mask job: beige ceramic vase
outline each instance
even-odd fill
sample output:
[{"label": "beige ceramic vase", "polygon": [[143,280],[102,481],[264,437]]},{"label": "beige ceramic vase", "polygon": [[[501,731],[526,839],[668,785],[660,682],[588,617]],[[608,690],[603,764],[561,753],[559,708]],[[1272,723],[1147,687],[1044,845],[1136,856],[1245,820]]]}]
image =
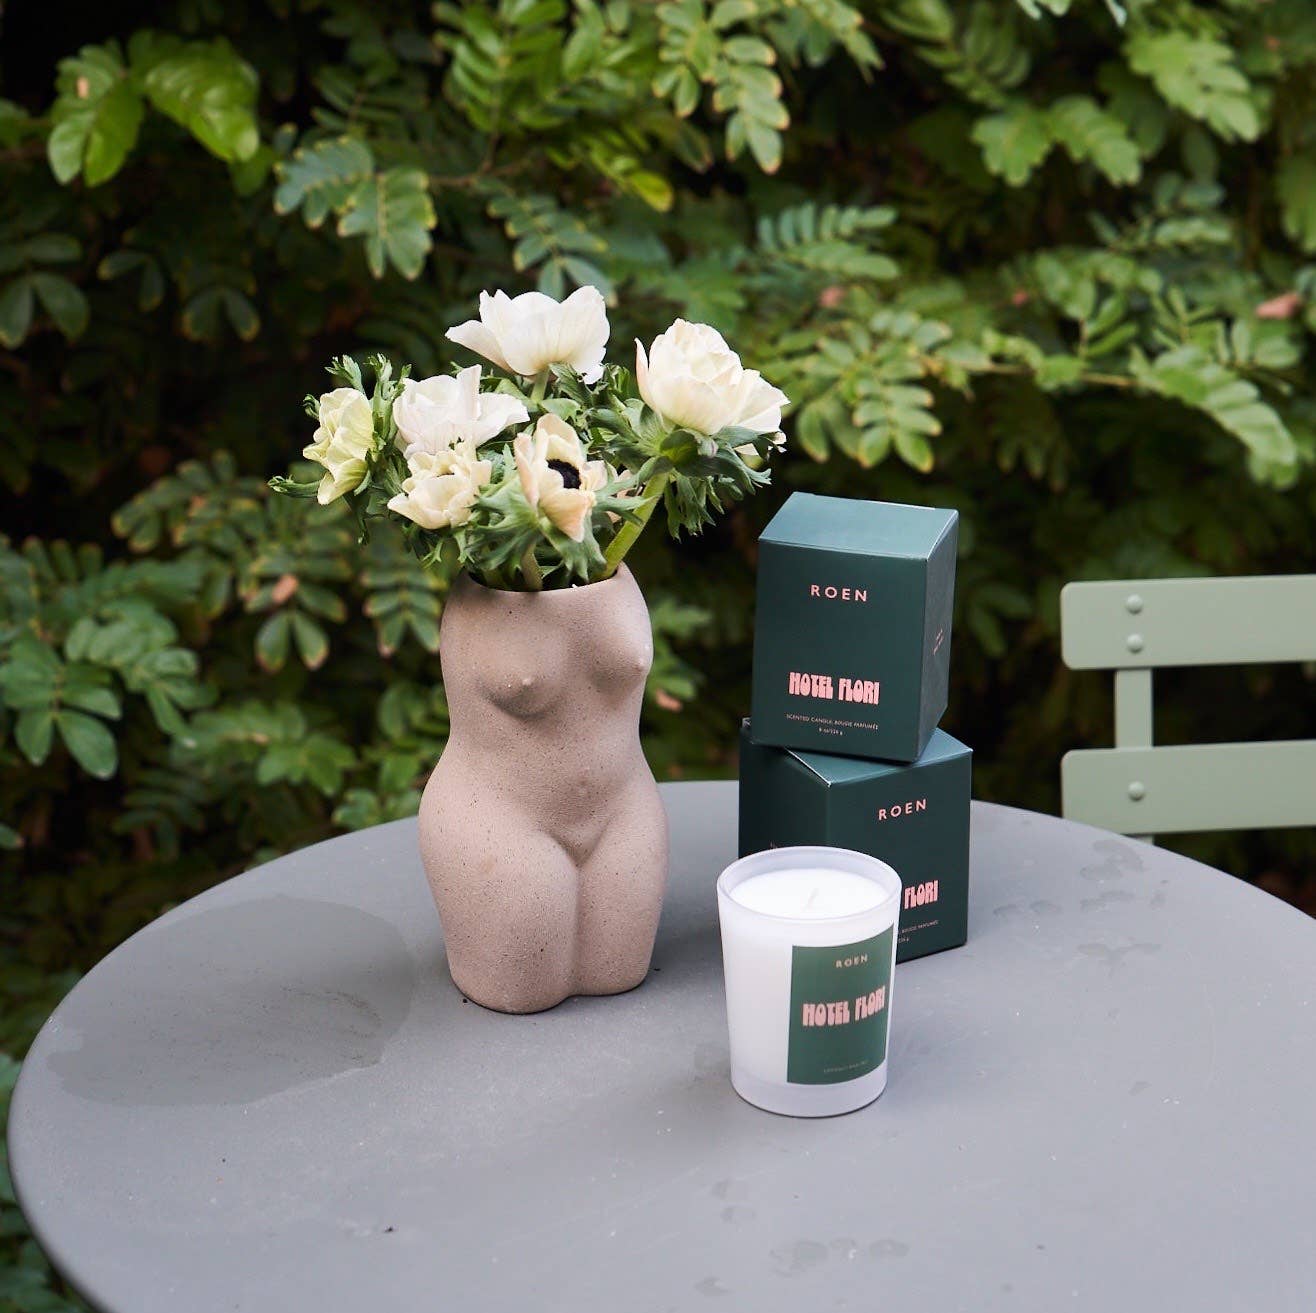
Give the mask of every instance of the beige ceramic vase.
[{"label": "beige ceramic vase", "polygon": [[613,995],[641,984],[648,972],[668,868],[668,831],[659,791],[640,748],[638,725],[645,680],[653,657],[647,604],[624,565],[613,578],[587,586],[533,593],[492,590],[463,577],[453,588],[442,619],[440,656],[451,721],[450,738],[424,792],[419,815],[421,854],[440,916],[452,978],[466,996],[490,1009],[521,1014],[548,1009],[572,995]]}]

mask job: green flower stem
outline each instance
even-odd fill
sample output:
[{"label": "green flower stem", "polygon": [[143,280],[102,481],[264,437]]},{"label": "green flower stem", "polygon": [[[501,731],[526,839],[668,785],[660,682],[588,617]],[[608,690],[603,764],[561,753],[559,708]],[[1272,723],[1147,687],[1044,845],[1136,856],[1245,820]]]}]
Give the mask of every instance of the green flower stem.
[{"label": "green flower stem", "polygon": [[521,559],[520,568],[528,589],[532,591],[540,591],[543,587],[543,576],[536,560],[534,546],[527,548]]},{"label": "green flower stem", "polygon": [[545,395],[550,378],[549,370],[544,370],[534,377],[531,393],[530,400],[532,406],[538,406],[542,401]]},{"label": "green flower stem", "polygon": [[670,478],[670,473],[663,473],[654,476],[646,485],[643,493],[644,505],[639,512],[637,521],[625,521],[605,552],[606,578],[615,574],[625,557],[646,526],[656,507],[661,503],[666,485]]}]

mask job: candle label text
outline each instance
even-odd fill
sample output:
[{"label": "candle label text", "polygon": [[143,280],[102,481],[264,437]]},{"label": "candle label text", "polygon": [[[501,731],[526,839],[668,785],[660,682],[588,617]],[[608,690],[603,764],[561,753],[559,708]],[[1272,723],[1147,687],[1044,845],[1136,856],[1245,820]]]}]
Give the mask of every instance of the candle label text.
[{"label": "candle label text", "polygon": [[828,1084],[854,1079],[875,1070],[885,1059],[888,1027],[888,999],[894,947],[894,927],[873,938],[856,943],[829,947],[795,946],[792,951],[791,1007],[787,1070],[788,1082],[807,1084]]},{"label": "candle label text", "polygon": [[880,681],[795,671],[788,671],[788,695],[823,700],[834,700],[877,706],[880,700]]},{"label": "candle label text", "polygon": [[938,902],[939,897],[939,881],[934,879],[905,887],[903,891],[903,907],[906,911],[932,903]]}]

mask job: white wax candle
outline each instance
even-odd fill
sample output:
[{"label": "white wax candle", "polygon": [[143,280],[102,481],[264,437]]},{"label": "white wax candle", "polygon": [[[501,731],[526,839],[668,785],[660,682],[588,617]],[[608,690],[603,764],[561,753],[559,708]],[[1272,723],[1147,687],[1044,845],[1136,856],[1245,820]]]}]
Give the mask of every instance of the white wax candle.
[{"label": "white wax candle", "polygon": [[748,878],[732,889],[731,896],[737,903],[754,911],[780,917],[811,919],[846,916],[870,910],[885,900],[885,892],[870,879],[849,871],[817,867],[800,867],[768,871]]},{"label": "white wax candle", "polygon": [[808,1116],[844,1113],[874,1100],[885,1085],[887,1039],[901,888],[899,877],[885,862],[848,850],[813,847],[774,849],[739,860],[722,873],[718,885],[733,1086],[748,1101],[771,1111]]}]

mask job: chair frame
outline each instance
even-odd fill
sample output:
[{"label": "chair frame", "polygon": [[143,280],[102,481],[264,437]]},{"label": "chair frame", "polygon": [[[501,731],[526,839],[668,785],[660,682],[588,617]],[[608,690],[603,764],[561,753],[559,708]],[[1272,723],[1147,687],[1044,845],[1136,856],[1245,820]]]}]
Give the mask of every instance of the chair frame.
[{"label": "chair frame", "polygon": [[1155,747],[1153,743],[1153,671],[1160,668],[1316,661],[1316,575],[1077,582],[1066,585],[1061,593],[1062,658],[1068,668],[1114,671],[1114,748],[1069,751],[1061,762],[1063,816],[1136,837],[1181,832],[1316,825],[1316,739]]}]

